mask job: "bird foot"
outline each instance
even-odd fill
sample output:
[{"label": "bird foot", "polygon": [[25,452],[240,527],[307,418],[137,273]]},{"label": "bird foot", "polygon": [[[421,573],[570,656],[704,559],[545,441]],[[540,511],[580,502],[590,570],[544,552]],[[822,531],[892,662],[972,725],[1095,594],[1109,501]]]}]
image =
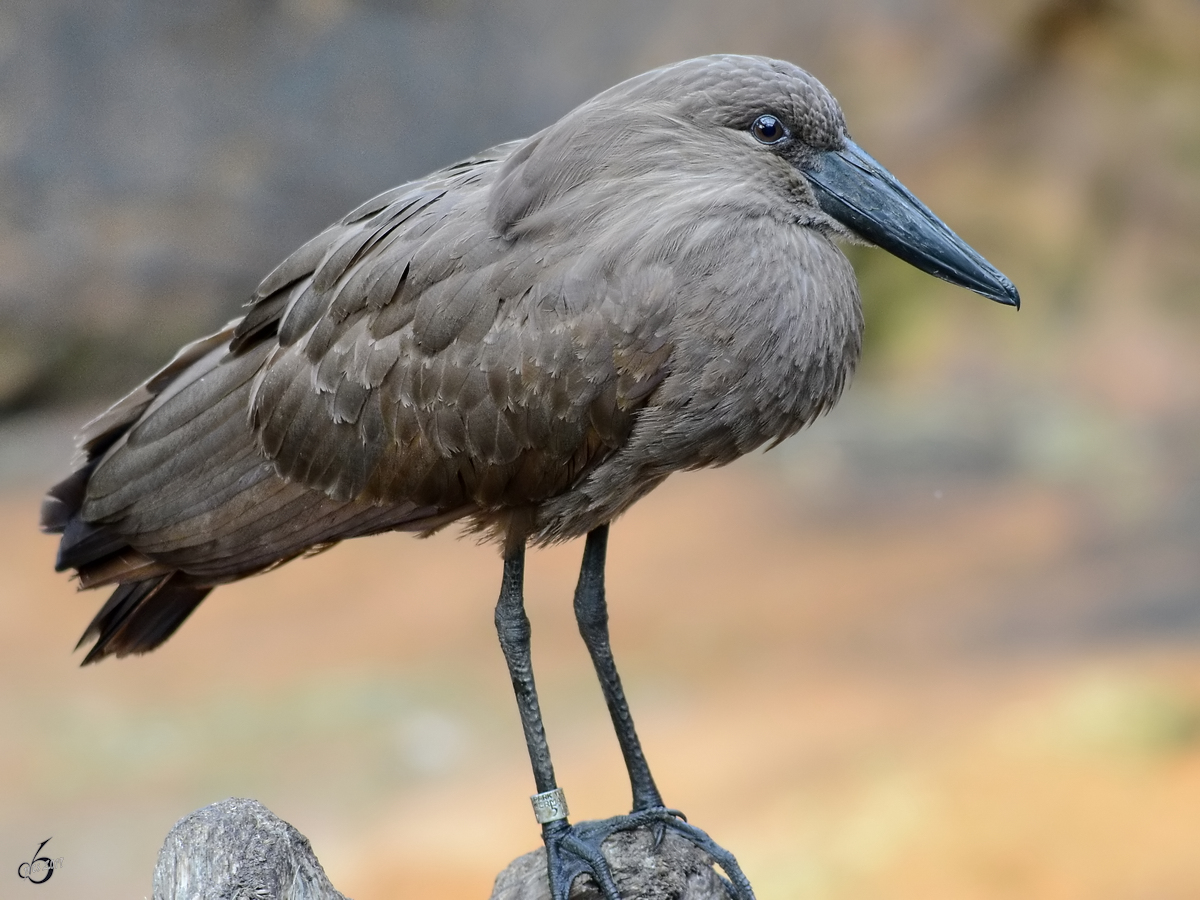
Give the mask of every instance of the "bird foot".
[{"label": "bird foot", "polygon": [[702,830],[688,823],[680,812],[662,807],[655,807],[603,820],[585,821],[570,826],[564,819],[548,823],[543,827],[543,836],[546,847],[552,900],[567,900],[576,879],[582,875],[590,875],[607,900],[622,900],[606,858],[600,850],[604,840],[615,833],[648,827],[654,835],[654,850],[658,849],[667,831],[678,835],[708,855],[725,873],[720,878],[731,900],[755,900],[751,885],[732,854],[718,845]]}]

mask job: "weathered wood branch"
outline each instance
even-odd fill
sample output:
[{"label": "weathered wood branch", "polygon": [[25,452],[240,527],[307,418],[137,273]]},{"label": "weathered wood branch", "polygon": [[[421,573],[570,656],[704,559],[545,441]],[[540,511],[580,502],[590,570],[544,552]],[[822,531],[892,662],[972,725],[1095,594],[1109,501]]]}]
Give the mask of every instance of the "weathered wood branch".
[{"label": "weathered wood branch", "polygon": [[[202,808],[182,818],[169,832],[159,855],[154,875],[154,900],[347,900],[327,879],[307,839],[256,800],[230,799]],[[623,900],[727,900],[727,893],[708,856],[674,833],[666,833],[657,848],[651,829],[640,829],[611,836],[602,847]],[[550,900],[544,849],[539,849],[514,860],[496,879],[491,900]],[[602,895],[589,877],[578,878],[571,894],[572,900],[602,900]]]}]

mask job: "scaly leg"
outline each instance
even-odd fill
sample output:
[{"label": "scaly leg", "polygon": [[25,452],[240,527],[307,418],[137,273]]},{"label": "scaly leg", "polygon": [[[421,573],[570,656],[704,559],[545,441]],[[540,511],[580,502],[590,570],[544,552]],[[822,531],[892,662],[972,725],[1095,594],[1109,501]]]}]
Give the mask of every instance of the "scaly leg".
[{"label": "scaly leg", "polygon": [[753,900],[753,891],[734,856],[711,840],[703,831],[687,823],[680,812],[666,808],[652,776],[637,735],[611,651],[604,581],[608,527],[606,523],[588,534],[574,600],[575,613],[580,632],[593,661],[630,779],[633,798],[632,814],[592,823],[580,823],[579,829],[587,828],[596,846],[609,834],[653,823],[661,838],[662,829],[667,828],[679,834],[704,851],[718,863],[728,876],[731,895],[742,900]]},{"label": "scaly leg", "polygon": [[608,900],[621,900],[606,862],[600,853],[599,842],[580,841],[567,821],[565,800],[557,787],[533,677],[530,650],[530,624],[524,610],[523,593],[524,543],[506,555],[501,590],[495,613],[496,628],[512,681],[538,793],[534,798],[535,813],[542,824],[543,839],[547,849],[549,876],[552,900],[567,900],[571,885],[580,874],[588,873],[594,877]]},{"label": "scaly leg", "polygon": [[586,539],[584,554],[574,598],[574,608],[579,630],[591,657],[610,713],[619,745],[630,777],[634,812],[665,806],[653,779],[637,736],[610,647],[604,580],[608,527],[606,523],[592,531]]},{"label": "scaly leg", "polygon": [[533,799],[546,848],[552,900],[567,900],[572,883],[579,875],[589,874],[596,880],[607,900],[621,900],[600,846],[614,832],[634,829],[645,825],[674,831],[708,853],[727,874],[730,894],[737,900],[754,900],[752,889],[732,854],[715,844],[703,831],[685,822],[681,814],[664,807],[640,747],[609,646],[603,579],[607,525],[589,533],[574,604],[581,632],[597,670],[631,780],[635,808],[630,815],[569,825],[565,800],[556,783],[534,683],[530,653],[530,625],[523,606],[524,544],[505,557],[503,582],[495,616],[497,631],[513,684],[538,793]]}]

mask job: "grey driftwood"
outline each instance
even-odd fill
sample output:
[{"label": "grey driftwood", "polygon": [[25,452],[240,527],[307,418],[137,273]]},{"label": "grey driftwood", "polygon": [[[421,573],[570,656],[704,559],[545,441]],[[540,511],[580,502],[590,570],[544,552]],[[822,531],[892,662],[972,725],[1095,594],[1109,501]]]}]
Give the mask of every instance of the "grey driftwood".
[{"label": "grey driftwood", "polygon": [[[171,829],[160,852],[154,875],[154,900],[348,900],[330,884],[307,839],[291,825],[279,819],[257,800],[231,798],[189,813]],[[610,836],[601,846],[624,900],[727,900],[727,893],[713,867],[711,858],[686,840],[668,831],[656,849],[651,829],[645,828]],[[490,900],[547,900],[550,896],[544,847],[515,859],[497,878]],[[590,877],[577,879],[570,900],[598,900],[602,896]]]}]

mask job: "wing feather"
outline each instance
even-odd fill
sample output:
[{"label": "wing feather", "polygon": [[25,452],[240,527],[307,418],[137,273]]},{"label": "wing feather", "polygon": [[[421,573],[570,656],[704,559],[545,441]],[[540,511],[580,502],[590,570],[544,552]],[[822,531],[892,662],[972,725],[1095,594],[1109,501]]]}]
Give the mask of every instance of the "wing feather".
[{"label": "wing feather", "polygon": [[[148,586],[164,565],[187,573],[177,596],[191,597],[192,587],[243,576],[333,540],[387,528],[423,528],[472,512],[485,518],[498,510],[532,504],[563,491],[621,445],[668,363],[671,347],[656,337],[653,315],[631,323],[612,295],[644,290],[605,270],[591,248],[569,239],[544,244],[498,234],[488,212],[488,197],[510,145],[377,197],[304,245],[262,281],[241,321],[183,350],[173,363],[95,422],[84,435],[89,472],[63,483],[47,503],[46,522],[78,533],[75,545],[96,579],[143,572]],[[655,284],[655,303],[669,303],[669,273]],[[150,586],[136,593],[145,604],[161,589]]]}]

